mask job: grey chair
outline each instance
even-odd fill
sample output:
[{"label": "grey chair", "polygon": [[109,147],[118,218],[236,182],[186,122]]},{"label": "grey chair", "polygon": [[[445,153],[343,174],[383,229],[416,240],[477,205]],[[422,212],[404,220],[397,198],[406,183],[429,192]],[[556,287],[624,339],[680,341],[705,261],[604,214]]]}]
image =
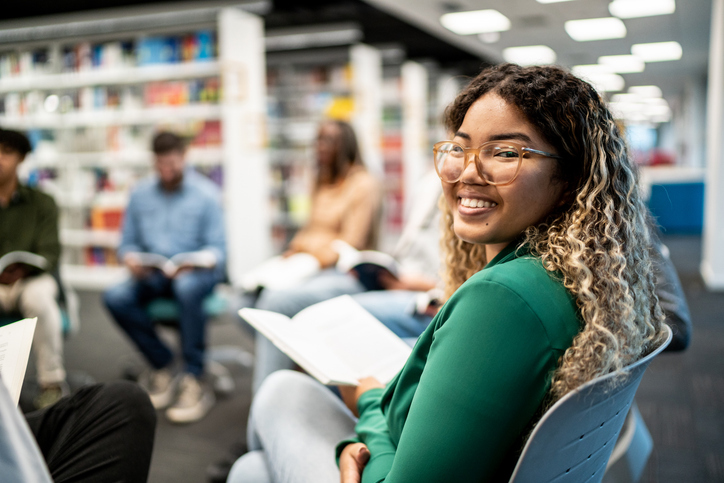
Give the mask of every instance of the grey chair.
[{"label": "grey chair", "polygon": [[634,396],[645,371],[652,359],[668,345],[672,337],[671,329],[665,325],[666,338],[664,342],[647,356],[619,371],[594,379],[568,394],[555,403],[543,416],[531,434],[522,452],[509,483],[600,483],[602,479],[619,434],[633,402]]},{"label": "grey chair", "polygon": [[639,481],[643,473],[650,455],[653,449],[653,440],[635,402],[634,401],[630,410],[607,465],[606,471],[602,483],[635,483]]}]

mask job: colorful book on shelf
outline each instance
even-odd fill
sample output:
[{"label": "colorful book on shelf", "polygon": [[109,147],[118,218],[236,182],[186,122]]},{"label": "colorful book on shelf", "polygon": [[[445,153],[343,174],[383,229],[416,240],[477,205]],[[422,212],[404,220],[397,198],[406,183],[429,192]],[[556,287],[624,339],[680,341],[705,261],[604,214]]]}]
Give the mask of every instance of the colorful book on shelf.
[{"label": "colorful book on shelf", "polygon": [[21,264],[26,265],[38,270],[46,270],[48,263],[47,259],[42,256],[26,251],[11,251],[0,257],[0,273],[4,272],[10,265]]},{"label": "colorful book on shelf", "polygon": [[215,268],[217,260],[216,256],[211,252],[207,250],[200,250],[200,251],[180,253],[169,258],[162,255],[153,253],[137,252],[128,253],[126,256],[133,256],[142,265],[151,268],[160,270],[169,277],[173,277],[182,267],[209,268]]},{"label": "colorful book on shelf", "polygon": [[1,379],[7,388],[16,405],[18,404],[21,390],[26,370],[36,324],[37,318],[19,320],[0,327],[0,371]]},{"label": "colorful book on shelf", "polygon": [[367,290],[382,290],[386,288],[380,283],[380,278],[383,272],[395,278],[399,278],[399,267],[397,261],[391,256],[383,252],[372,250],[358,250],[349,244],[341,240],[335,240],[332,247],[339,253],[339,257],[336,267],[340,272],[353,272]]},{"label": "colorful book on shelf", "polygon": [[307,372],[325,385],[356,385],[359,379],[372,376],[384,384],[390,381],[405,364],[411,351],[409,346],[349,296],[344,295],[311,306],[301,311],[291,319],[279,313],[263,310],[246,308],[239,310],[239,315],[266,337]]}]

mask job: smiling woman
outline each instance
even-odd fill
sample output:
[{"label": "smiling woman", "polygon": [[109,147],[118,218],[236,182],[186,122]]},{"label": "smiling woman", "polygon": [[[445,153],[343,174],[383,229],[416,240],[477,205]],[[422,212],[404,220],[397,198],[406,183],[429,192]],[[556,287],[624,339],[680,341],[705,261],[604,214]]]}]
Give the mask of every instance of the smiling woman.
[{"label": "smiling woman", "polygon": [[[645,208],[639,196],[635,174],[620,133],[604,103],[591,85],[556,67],[520,67],[508,64],[487,69],[477,76],[448,109],[446,120],[452,139],[435,145],[435,164],[443,185],[442,199],[447,301],[417,342],[404,368],[385,388],[372,378],[362,379],[358,387],[341,390],[348,408],[360,417],[355,421],[335,397],[308,377],[279,371],[268,378],[253,401],[249,425],[250,452],[236,464],[228,481],[321,482],[388,482],[507,482],[528,434],[548,405],[582,383],[626,365],[650,351],[661,338],[661,312],[654,294]],[[336,445],[339,470],[328,456],[337,439],[347,438]]]}]

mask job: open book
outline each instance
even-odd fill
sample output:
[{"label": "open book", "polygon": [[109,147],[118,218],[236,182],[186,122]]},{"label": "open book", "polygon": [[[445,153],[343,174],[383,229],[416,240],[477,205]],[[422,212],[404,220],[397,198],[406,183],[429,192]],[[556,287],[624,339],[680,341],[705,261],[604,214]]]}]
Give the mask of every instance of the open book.
[{"label": "open book", "polygon": [[291,319],[275,312],[246,308],[240,310],[239,315],[247,321],[312,376],[325,385],[357,385],[360,378],[373,376],[384,384],[390,381],[404,365],[412,349],[408,345],[350,297],[343,295],[311,306],[301,311]]},{"label": "open book", "polygon": [[244,289],[248,291],[253,291],[259,288],[273,289],[276,290],[290,288],[302,282],[320,271],[320,266],[319,262],[313,255],[306,253],[296,253],[288,257],[278,256],[272,257],[248,272],[242,277],[241,284]]},{"label": "open book", "polygon": [[135,252],[127,254],[136,258],[141,265],[151,268],[155,268],[161,270],[167,277],[173,277],[180,268],[186,266],[202,268],[214,268],[217,261],[216,257],[212,252],[206,250],[180,253],[170,258],[155,253]]},{"label": "open book", "polygon": [[336,266],[337,270],[345,273],[353,270],[362,284],[367,290],[382,290],[386,288],[380,284],[380,272],[385,271],[397,279],[399,276],[399,267],[397,261],[391,256],[383,252],[372,250],[358,250],[351,245],[341,240],[336,240],[332,242],[333,248],[339,253],[339,258]]},{"label": "open book", "polygon": [[18,404],[34,334],[37,318],[25,319],[0,327],[0,373],[1,377],[16,405]]},{"label": "open book", "polygon": [[11,251],[0,257],[0,273],[4,272],[7,267],[16,264],[24,264],[41,270],[45,270],[48,264],[47,259],[42,256],[26,251]]}]

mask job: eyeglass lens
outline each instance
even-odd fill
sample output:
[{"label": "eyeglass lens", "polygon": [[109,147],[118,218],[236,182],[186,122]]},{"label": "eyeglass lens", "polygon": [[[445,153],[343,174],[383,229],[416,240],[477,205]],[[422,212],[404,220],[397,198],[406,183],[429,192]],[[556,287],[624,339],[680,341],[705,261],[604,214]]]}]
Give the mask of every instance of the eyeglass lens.
[{"label": "eyeglass lens", "polygon": [[[504,184],[511,181],[515,177],[521,158],[519,148],[505,143],[488,143],[479,150],[475,160],[478,173],[489,183],[498,184]],[[435,157],[435,162],[438,173],[443,180],[449,182],[454,182],[459,180],[466,166],[466,152],[464,148],[456,143],[449,142],[436,144]]]}]

